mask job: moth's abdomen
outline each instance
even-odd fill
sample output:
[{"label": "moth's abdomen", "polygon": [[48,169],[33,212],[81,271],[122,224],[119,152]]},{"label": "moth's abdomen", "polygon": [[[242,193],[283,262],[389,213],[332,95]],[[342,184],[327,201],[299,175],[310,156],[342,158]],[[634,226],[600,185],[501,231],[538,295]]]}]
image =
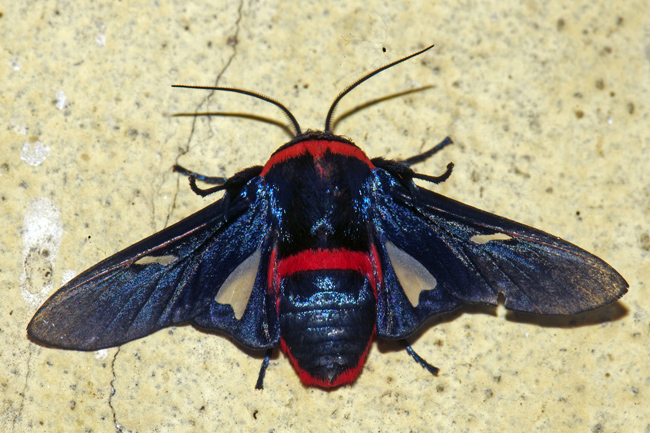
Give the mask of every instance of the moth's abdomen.
[{"label": "moth's abdomen", "polygon": [[304,383],[328,388],[352,382],[358,376],[367,354],[374,331],[376,302],[371,280],[363,273],[358,270],[344,269],[319,269],[321,270],[299,271],[287,276],[282,280],[279,308],[282,348],[288,355]]}]

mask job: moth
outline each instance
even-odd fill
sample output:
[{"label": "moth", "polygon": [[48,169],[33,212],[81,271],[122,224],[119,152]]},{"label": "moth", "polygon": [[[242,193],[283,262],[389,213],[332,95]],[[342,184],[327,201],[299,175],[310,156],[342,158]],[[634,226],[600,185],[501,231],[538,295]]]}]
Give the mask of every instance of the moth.
[{"label": "moth", "polygon": [[[440,176],[421,175],[410,168],[451,143],[449,137],[425,153],[400,161],[369,157],[349,139],[334,134],[331,129],[335,107],[345,95],[376,74],[429,50],[432,46],[369,73],[345,89],[331,104],[323,131],[303,131],[289,109],[270,98],[247,90],[217,87],[177,86],[235,92],[258,98],[278,106],[290,119],[296,136],[273,153],[265,165],[247,168],[227,179],[207,177],[176,166],[175,170],[188,175],[192,191],[203,196],[223,190],[223,197],[194,214],[96,264],[64,285],[42,305],[26,328],[33,342],[57,348],[89,351],[118,346],[170,326],[188,324],[210,331],[221,331],[248,348],[268,350],[256,386],[261,389],[271,350],[279,345],[305,384],[328,388],[351,383],[359,376],[373,338],[403,340],[416,331],[429,317],[453,310],[468,302],[495,305],[501,294],[508,309],[543,314],[574,314],[608,305],[627,293],[628,284],[619,273],[601,259],[568,242],[544,232],[474,208],[415,185],[414,178],[437,184],[449,178],[453,164]],[[434,375],[438,370],[407,346],[407,351]],[[207,189],[198,188],[196,179],[217,185]]]}]

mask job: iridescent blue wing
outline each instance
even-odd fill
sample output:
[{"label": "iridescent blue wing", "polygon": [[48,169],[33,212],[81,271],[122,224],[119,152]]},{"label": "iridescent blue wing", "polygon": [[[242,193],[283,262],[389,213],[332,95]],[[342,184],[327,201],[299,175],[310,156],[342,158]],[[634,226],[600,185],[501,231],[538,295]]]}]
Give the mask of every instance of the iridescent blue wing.
[{"label": "iridescent blue wing", "polygon": [[244,295],[251,303],[238,315],[227,301],[214,307],[216,294],[228,279],[237,279],[236,271],[244,261],[249,266],[263,267],[265,260],[247,260],[263,247],[268,233],[267,211],[269,202],[258,195],[258,183],[253,181],[228,201],[222,199],[173,225],[115,254],[80,274],[52,295],[37,312],[28,326],[28,335],[34,342],[64,349],[93,350],[115,346],[143,337],[164,327],[191,322],[212,308],[212,322],[203,323],[203,327],[225,331],[237,340],[250,347],[270,347],[277,343],[277,330],[266,322],[265,287],[265,272],[256,272],[250,283],[255,285]]},{"label": "iridescent blue wing", "polygon": [[[387,172],[381,169],[376,171],[377,188],[373,198],[380,244],[384,250],[384,268],[387,296],[397,298],[393,303],[378,304],[378,312],[392,320],[378,320],[378,336],[386,338],[402,338],[415,330],[429,316],[453,309],[463,303],[482,303],[495,305],[499,295],[503,295],[507,309],[543,314],[573,314],[601,307],[613,302],[627,292],[628,285],[621,275],[601,259],[566,241],[541,231],[474,208],[422,188],[416,188],[411,191]],[[415,284],[404,283],[409,268],[419,274]]]}]

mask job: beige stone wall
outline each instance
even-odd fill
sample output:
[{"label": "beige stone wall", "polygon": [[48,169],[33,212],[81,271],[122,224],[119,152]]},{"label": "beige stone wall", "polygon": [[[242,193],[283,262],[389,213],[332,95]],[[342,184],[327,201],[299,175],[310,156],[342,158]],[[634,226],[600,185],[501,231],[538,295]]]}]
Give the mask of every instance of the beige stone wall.
[{"label": "beige stone wall", "polygon": [[[190,2],[144,1],[101,2],[85,5],[51,1],[6,3],[0,10],[0,212],[4,228],[0,240],[0,431],[25,432],[113,431],[162,432],[244,431],[477,432],[632,432],[648,430],[650,299],[649,293],[650,97],[650,10],[647,1],[453,2],[324,2],[236,1]],[[202,111],[244,112],[285,120],[274,107],[239,95],[172,89],[171,84],[224,85],[257,90],[285,103],[305,128],[320,128],[329,104],[339,91],[361,74],[433,43],[433,51],[374,78],[344,99],[339,114],[370,100],[421,86],[434,87],[362,109],[338,124],[336,132],[352,138],[369,156],[408,157],[450,135],[456,144],[417,168],[421,173],[440,174],[449,160],[457,165],[450,180],[434,188],[445,195],[559,235],[605,259],[627,277],[631,292],[612,308],[570,318],[538,318],[509,314],[502,308],[468,307],[435,321],[411,340],[416,351],[442,370],[436,379],[414,363],[397,343],[374,343],[364,370],[355,384],[329,392],[303,387],[284,354],[273,357],[262,393],[253,389],[262,357],[239,349],[227,339],[184,327],[165,330],[138,341],[99,353],[68,352],[40,347],[27,341],[24,328],[44,297],[75,273],[213,201],[197,197],[170,168],[176,161],[203,173],[228,177],[246,166],[261,164],[288,138],[280,128],[242,118],[171,118],[172,113]]]}]

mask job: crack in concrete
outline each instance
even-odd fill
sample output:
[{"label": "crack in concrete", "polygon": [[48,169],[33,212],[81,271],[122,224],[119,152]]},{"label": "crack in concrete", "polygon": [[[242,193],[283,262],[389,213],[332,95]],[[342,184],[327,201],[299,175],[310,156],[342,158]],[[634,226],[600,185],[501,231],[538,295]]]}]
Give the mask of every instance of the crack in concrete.
[{"label": "crack in concrete", "polygon": [[111,390],[110,395],[108,400],[108,404],[112,414],[113,421],[114,427],[115,425],[116,432],[123,432],[124,428],[117,422],[117,415],[112,403],[113,396],[116,394],[116,390],[114,386],[116,379],[115,363],[118,355],[122,349],[119,346],[117,351],[114,355],[111,364],[111,370],[113,377],[110,383]]},{"label": "crack in concrete", "polygon": [[[214,82],[214,86],[218,86],[218,83],[229,67],[237,54],[237,43],[242,17],[242,12],[244,0],[240,0],[237,12],[237,17],[235,21],[235,33],[228,38],[228,45],[233,46],[233,52],[222,69],[217,75]],[[115,431],[119,433],[127,431],[124,426],[120,425],[117,421],[117,414],[112,403],[113,398],[117,391],[114,386],[116,379],[115,363],[120,352],[121,348],[119,347],[113,358],[111,369],[114,378],[110,381],[111,391],[108,401],[108,404],[112,415]],[[175,159],[175,163],[178,164],[180,158],[189,152],[194,134],[196,125],[197,118],[196,115],[193,119],[190,133],[185,146],[181,148]],[[177,179],[175,192],[165,220],[164,227],[168,227],[173,210],[175,209],[180,189],[180,175]],[[195,113],[199,112],[200,107],[207,103],[214,95],[215,91],[211,91],[196,105]],[[152,205],[153,215],[155,215],[155,205],[152,197]],[[232,45],[229,41],[235,41]],[[165,175],[163,173],[163,182]]]},{"label": "crack in concrete", "polygon": [[28,380],[31,374],[31,368],[32,348],[28,351],[27,370],[25,377],[24,385],[22,390],[19,394],[20,398],[20,405],[17,412],[12,421],[12,431],[16,431],[16,423],[22,419],[22,412],[24,408],[25,400],[26,393],[28,385]]},{"label": "crack in concrete", "polygon": [[[181,148],[175,159],[175,164],[178,164],[181,157],[190,151],[191,143],[194,136],[197,120],[197,116],[193,116],[192,121],[191,130],[185,145],[186,146]],[[214,82],[214,87],[218,86],[220,80],[231,64],[237,54],[237,42],[230,44],[233,48],[233,52],[222,69],[217,75]],[[165,222],[164,227],[167,227],[173,211],[175,209],[180,189],[180,180],[181,176],[178,176],[176,184],[176,189]],[[230,36],[229,40],[237,41],[240,29],[240,23],[242,19],[242,10],[244,0],[240,0],[238,8],[237,17],[235,21],[235,28],[234,35]],[[199,112],[200,107],[209,102],[216,91],[211,91],[195,106],[195,113]]]}]

